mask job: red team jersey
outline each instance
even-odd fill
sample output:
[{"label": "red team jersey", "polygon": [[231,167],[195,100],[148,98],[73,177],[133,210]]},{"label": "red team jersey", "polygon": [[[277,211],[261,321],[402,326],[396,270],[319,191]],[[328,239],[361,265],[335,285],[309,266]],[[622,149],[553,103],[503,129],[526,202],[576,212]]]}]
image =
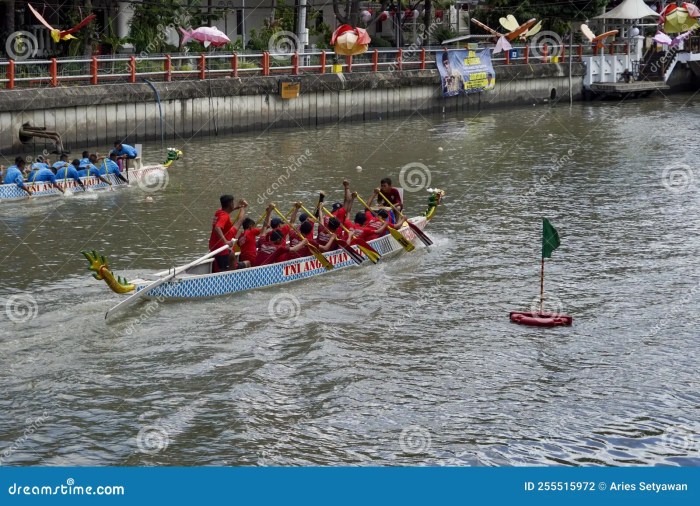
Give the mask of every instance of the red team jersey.
[{"label": "red team jersey", "polygon": [[240,249],[239,261],[249,261],[252,263],[255,261],[257,252],[256,249],[256,238],[262,230],[258,228],[251,228],[244,231],[238,242]]},{"label": "red team jersey", "polygon": [[[392,187],[387,193],[382,192],[383,195],[395,206],[402,203],[400,193],[397,188]],[[379,201],[380,205],[385,206],[386,202],[379,196],[380,203]]]},{"label": "red team jersey", "polygon": [[230,214],[223,210],[221,209],[216,211],[212,224],[212,230],[209,242],[209,250],[213,251],[225,245],[224,243],[214,229],[217,227],[221,228],[225,238],[229,240],[233,239],[237,233],[237,229],[233,225],[231,221]]}]

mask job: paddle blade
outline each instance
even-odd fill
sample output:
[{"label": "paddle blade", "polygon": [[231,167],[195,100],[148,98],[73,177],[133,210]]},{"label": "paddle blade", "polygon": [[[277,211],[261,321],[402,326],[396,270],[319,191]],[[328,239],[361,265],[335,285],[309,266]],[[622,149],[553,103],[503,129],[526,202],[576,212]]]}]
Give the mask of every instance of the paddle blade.
[{"label": "paddle blade", "polygon": [[341,247],[341,248],[345,250],[354,262],[359,265],[363,263],[364,260],[361,255],[358,254],[348,243],[344,241],[338,240],[337,242]]},{"label": "paddle blade", "polygon": [[432,240],[418,227],[414,224],[409,221],[407,221],[407,223],[409,227],[422,242],[427,246],[429,246],[433,244]]},{"label": "paddle blade", "polygon": [[389,227],[389,231],[392,236],[405,250],[405,251],[410,252],[414,250],[415,246],[403,236],[400,232],[393,228]]},{"label": "paddle blade", "polygon": [[325,258],[322,253],[318,249],[311,245],[307,246],[311,252],[314,256],[321,264],[327,271],[333,269],[333,266],[328,259]]},{"label": "paddle blade", "polygon": [[359,249],[360,249],[371,262],[375,264],[377,263],[380,257],[376,251],[373,251],[370,247],[370,249],[366,248],[363,246],[358,244]]}]

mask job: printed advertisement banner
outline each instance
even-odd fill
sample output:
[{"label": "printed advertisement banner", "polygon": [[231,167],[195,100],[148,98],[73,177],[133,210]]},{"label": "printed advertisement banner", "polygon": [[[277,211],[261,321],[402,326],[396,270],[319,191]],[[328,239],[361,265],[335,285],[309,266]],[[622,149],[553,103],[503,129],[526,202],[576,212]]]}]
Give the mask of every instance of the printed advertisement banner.
[{"label": "printed advertisement banner", "polygon": [[437,66],[441,76],[443,96],[455,96],[462,93],[466,94],[490,90],[495,87],[495,73],[491,61],[491,48],[479,50],[452,50],[437,54],[436,60]]}]

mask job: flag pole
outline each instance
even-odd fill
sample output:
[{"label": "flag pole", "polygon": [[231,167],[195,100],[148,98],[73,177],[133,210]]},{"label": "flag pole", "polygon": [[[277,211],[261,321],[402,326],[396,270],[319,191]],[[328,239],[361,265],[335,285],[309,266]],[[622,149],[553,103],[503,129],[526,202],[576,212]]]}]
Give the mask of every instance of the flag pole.
[{"label": "flag pole", "polygon": [[540,300],[540,313],[543,313],[544,290],[544,269],[545,261],[543,256],[541,262],[541,267]]}]

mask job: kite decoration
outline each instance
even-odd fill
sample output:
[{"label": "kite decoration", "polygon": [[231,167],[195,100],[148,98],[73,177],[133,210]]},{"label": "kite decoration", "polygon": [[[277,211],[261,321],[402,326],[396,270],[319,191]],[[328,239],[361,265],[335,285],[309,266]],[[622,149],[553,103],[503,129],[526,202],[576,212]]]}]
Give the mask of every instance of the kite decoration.
[{"label": "kite decoration", "polygon": [[674,46],[678,46],[681,42],[685,40],[693,34],[700,26],[697,25],[689,30],[683,33],[678,35],[671,40],[671,37],[662,31],[659,31],[654,35],[653,40],[658,43],[663,45]]},{"label": "kite decoration", "polygon": [[500,22],[503,27],[510,31],[505,34],[500,33],[474,18],[471,19],[472,23],[486,31],[498,39],[494,50],[494,54],[504,51],[509,51],[512,47],[510,42],[519,37],[523,40],[528,37],[537,33],[541,28],[541,22],[535,25],[536,19],[533,18],[522,24],[518,24],[517,20],[511,14],[504,18],[500,18]]},{"label": "kite decoration", "polygon": [[354,28],[347,24],[343,24],[334,31],[330,43],[334,46],[334,50],[337,55],[357,55],[366,52],[371,39],[366,30],[362,28]]},{"label": "kite decoration", "polygon": [[698,19],[700,16],[700,9],[692,3],[683,3],[679,5],[675,3],[670,3],[663,11],[659,19],[659,24],[663,24],[663,29],[665,33],[681,33],[698,26]]},{"label": "kite decoration", "polygon": [[52,27],[34,7],[29,3],[28,7],[40,23],[50,30],[51,37],[55,43],[66,40],[75,39],[75,38],[72,34],[80,30],[97,17],[94,13],[85,18],[79,23],[73,27],[67,30],[60,30]]},{"label": "kite decoration", "polygon": [[618,30],[613,30],[603,33],[599,35],[595,35],[593,31],[585,24],[581,24],[581,30],[584,36],[599,49],[603,47],[605,39],[618,33]]},{"label": "kite decoration", "polygon": [[230,38],[225,33],[214,27],[203,26],[196,29],[188,31],[180,27],[180,30],[183,35],[182,45],[186,44],[191,39],[199,42],[203,44],[206,49],[210,45],[216,47],[220,47],[230,42]]},{"label": "kite decoration", "polygon": [[502,27],[509,31],[509,34],[517,32],[521,30],[519,37],[522,41],[537,34],[542,29],[542,21],[539,21],[526,31],[520,29],[527,25],[529,21],[521,26],[513,15],[509,14],[508,16],[500,18],[499,21]]}]

